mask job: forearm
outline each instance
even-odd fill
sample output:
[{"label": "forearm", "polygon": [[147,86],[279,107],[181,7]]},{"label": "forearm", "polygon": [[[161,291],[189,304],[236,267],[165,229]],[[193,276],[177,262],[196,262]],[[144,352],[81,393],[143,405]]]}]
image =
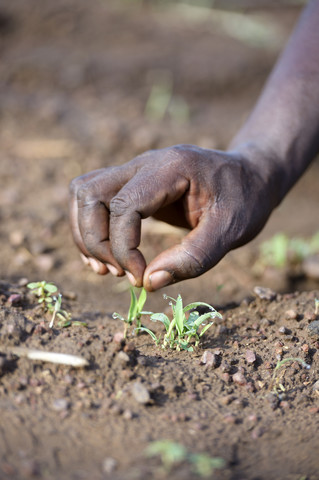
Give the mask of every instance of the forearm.
[{"label": "forearm", "polygon": [[[284,51],[278,61],[250,117],[231,143],[230,149],[242,151],[252,159],[261,170],[266,179],[276,191],[274,198],[274,206],[278,204],[304,171],[319,151],[319,1],[315,0],[310,2],[303,13],[293,34]],[[258,165],[261,157],[265,160]]]}]

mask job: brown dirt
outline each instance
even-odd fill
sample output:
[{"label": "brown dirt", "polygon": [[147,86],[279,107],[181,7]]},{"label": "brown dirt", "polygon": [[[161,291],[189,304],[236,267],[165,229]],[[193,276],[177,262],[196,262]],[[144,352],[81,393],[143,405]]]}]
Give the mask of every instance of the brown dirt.
[{"label": "brown dirt", "polygon": [[[268,269],[258,278],[253,267],[259,242],[281,229],[290,235],[312,235],[317,228],[319,165],[316,161],[276,212],[261,235],[251,244],[227,256],[216,268],[199,278],[164,290],[174,298],[179,291],[187,303],[198,299],[212,304],[223,312],[223,321],[211,329],[195,353],[163,351],[155,347],[144,334],[119,346],[112,338],[123,326],[111,317],[113,310],[125,314],[128,304],[127,281],[99,277],[82,266],[70,235],[67,219],[67,191],[70,178],[103,165],[121,164],[145,149],[185,142],[224,149],[253,104],[298,15],[298,8],[287,7],[257,10],[265,22],[275,26],[278,34],[275,44],[268,40],[257,46],[231,37],[204,18],[199,23],[168,10],[154,10],[147,1],[140,7],[120,2],[42,1],[17,0],[0,6],[0,38],[2,90],[0,96],[0,183],[1,254],[0,267],[0,479],[42,478],[47,479],[136,479],[165,477],[157,459],[145,459],[144,450],[151,440],[169,438],[184,444],[190,451],[224,457],[227,467],[214,473],[216,479],[318,480],[318,454],[319,390],[313,389],[319,373],[318,355],[319,339],[308,327],[315,320],[314,299],[319,297],[318,283],[298,271]],[[56,281],[75,320],[87,321],[88,327],[48,328],[49,317],[40,312],[23,279]],[[159,70],[170,70],[174,83],[173,95],[182,96],[190,108],[190,118],[183,124],[167,116],[161,122],[148,119],[144,107]],[[77,354],[89,360],[89,367],[81,370],[20,358],[11,353],[16,346]],[[179,238],[180,232],[168,230],[160,225],[146,222],[142,246],[148,259]],[[277,383],[271,381],[278,358],[299,357],[312,366],[308,371],[297,362],[286,364],[279,372]],[[137,403],[131,389],[139,381],[152,396],[148,405]],[[167,308],[160,292],[148,296],[147,308],[156,312]],[[279,292],[270,300],[261,299],[252,293],[256,283]],[[169,478],[196,478],[186,463],[170,471]],[[209,367],[199,362],[205,350],[214,354],[214,365]],[[12,294],[19,294],[18,302],[12,305]],[[286,392],[278,392],[280,382]],[[255,18],[255,10],[246,12]]]}]

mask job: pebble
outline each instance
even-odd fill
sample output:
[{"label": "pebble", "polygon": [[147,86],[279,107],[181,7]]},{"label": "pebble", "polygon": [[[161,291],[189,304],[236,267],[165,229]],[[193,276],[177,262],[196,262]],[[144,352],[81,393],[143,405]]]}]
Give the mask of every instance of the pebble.
[{"label": "pebble", "polygon": [[122,344],[123,341],[124,343],[124,333],[122,332],[116,332],[113,337],[113,340],[115,343]]},{"label": "pebble", "polygon": [[143,384],[138,381],[134,382],[131,388],[131,391],[134,398],[137,402],[141,404],[145,404],[149,403],[151,399],[150,394],[148,390]]},{"label": "pebble", "polygon": [[21,294],[11,294],[7,300],[8,304],[13,306],[18,305],[21,303],[22,298],[23,298]]},{"label": "pebble", "polygon": [[70,407],[68,400],[64,398],[58,398],[60,399],[55,399],[52,404],[52,406],[53,410],[57,411],[61,411],[66,410]]},{"label": "pebble", "polygon": [[111,474],[117,467],[118,463],[114,458],[110,457],[106,457],[103,461],[102,466],[103,473],[107,474]]},{"label": "pebble", "polygon": [[207,350],[203,353],[203,354],[200,360],[200,364],[204,364],[206,367],[206,368],[210,367],[215,368],[220,364],[218,355]]},{"label": "pebble", "polygon": [[247,350],[245,356],[245,360],[246,358],[247,363],[253,364],[256,360],[256,356],[255,352],[251,350]]},{"label": "pebble", "polygon": [[234,424],[238,423],[238,420],[236,416],[232,414],[228,414],[223,417],[223,420],[225,423],[234,425]]},{"label": "pebble", "polygon": [[310,323],[307,328],[309,335],[313,337],[318,337],[319,339],[319,320],[315,320]]},{"label": "pebble", "polygon": [[275,299],[277,297],[277,293],[272,290],[269,288],[259,286],[255,286],[253,290],[253,291],[260,299],[265,300],[271,301]]},{"label": "pebble", "polygon": [[132,411],[128,409],[124,410],[124,411],[122,415],[125,420],[129,420],[133,419],[134,416]]},{"label": "pebble", "polygon": [[282,335],[286,335],[290,334],[290,330],[286,327],[285,326],[281,326],[278,330],[278,334],[279,333]]},{"label": "pebble", "polygon": [[296,311],[292,309],[290,309],[285,312],[285,318],[288,320],[292,320],[297,319],[298,315]]},{"label": "pebble", "polygon": [[123,363],[128,363],[130,362],[130,358],[128,354],[123,351],[121,351],[118,353],[116,358],[119,360]]},{"label": "pebble", "polygon": [[238,372],[234,374],[232,378],[233,378],[233,382],[238,384],[242,386],[247,384],[247,381],[243,373],[242,372]]},{"label": "pebble", "polygon": [[252,430],[251,435],[252,439],[254,439],[254,440],[260,437],[264,434],[265,431],[263,427],[259,426],[258,426]]}]

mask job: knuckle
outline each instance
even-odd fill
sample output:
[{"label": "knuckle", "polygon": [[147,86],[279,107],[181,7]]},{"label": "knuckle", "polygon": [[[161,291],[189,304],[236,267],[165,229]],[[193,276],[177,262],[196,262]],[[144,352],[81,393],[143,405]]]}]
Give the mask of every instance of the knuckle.
[{"label": "knuckle", "polygon": [[123,196],[117,195],[111,200],[109,208],[110,208],[110,215],[114,217],[121,216],[128,212],[132,207],[132,203],[128,198]]},{"label": "knuckle", "polygon": [[82,184],[78,186],[76,193],[79,206],[86,206],[96,202],[96,200],[92,187],[89,183],[85,183],[87,184]]},{"label": "knuckle", "polygon": [[69,185],[69,193],[72,195],[76,195],[78,189],[81,184],[80,177],[75,177],[77,178],[72,179]]}]

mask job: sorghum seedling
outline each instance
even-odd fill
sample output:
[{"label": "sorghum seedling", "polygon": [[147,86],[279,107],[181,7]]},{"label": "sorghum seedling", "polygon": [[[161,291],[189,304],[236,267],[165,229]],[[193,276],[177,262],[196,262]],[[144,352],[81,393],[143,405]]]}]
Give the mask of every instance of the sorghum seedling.
[{"label": "sorghum seedling", "polygon": [[35,294],[38,298],[38,302],[39,304],[43,303],[44,308],[47,309],[48,305],[49,304],[53,302],[52,294],[56,293],[58,289],[56,285],[55,285],[51,282],[42,281],[40,282],[32,282],[27,284],[27,286],[31,291],[31,293]]},{"label": "sorghum seedling", "polygon": [[303,368],[309,369],[312,367],[303,360],[304,359],[291,357],[292,358],[286,358],[282,360],[277,362],[276,366],[275,366],[271,382],[271,385],[275,393],[278,393],[278,387],[279,387],[281,391],[286,391],[285,390],[284,386],[280,383],[279,384],[279,379],[277,378],[277,374],[279,370],[282,366],[288,362],[297,362],[301,364]]},{"label": "sorghum seedling", "polygon": [[[178,295],[177,299],[172,298],[164,295],[165,299],[169,298],[173,316],[171,321],[164,313],[153,313],[150,318],[154,322],[159,321],[163,323],[166,329],[166,333],[163,338],[162,347],[164,349],[168,346],[179,351],[182,349],[189,351],[193,351],[193,346],[190,345],[191,340],[195,338],[195,348],[199,343],[200,339],[208,329],[212,326],[214,321],[207,324],[203,323],[209,319],[222,318],[221,314],[214,309],[211,305],[203,302],[194,302],[183,307],[182,296]],[[144,331],[150,334],[156,344],[160,344],[160,340],[149,328],[143,327],[138,330]],[[211,311],[201,315],[195,309],[199,307],[206,307]],[[193,310],[187,317],[186,312]]]},{"label": "sorghum seedling", "polygon": [[138,332],[141,328],[141,316],[144,314],[150,314],[153,312],[144,312],[143,309],[147,296],[146,290],[143,287],[140,294],[138,298],[133,288],[131,286],[130,290],[131,300],[129,310],[126,318],[115,311],[112,316],[115,319],[120,319],[125,323],[124,328],[124,338],[126,338],[128,328],[135,322],[137,327],[136,329]]}]

